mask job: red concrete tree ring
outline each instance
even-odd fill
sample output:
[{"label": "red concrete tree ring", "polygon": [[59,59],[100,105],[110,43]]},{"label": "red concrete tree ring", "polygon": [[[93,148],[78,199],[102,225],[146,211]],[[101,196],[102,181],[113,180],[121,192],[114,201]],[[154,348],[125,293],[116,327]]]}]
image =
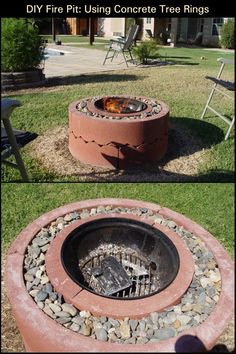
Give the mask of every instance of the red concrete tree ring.
[{"label": "red concrete tree ring", "polygon": [[[144,222],[156,228],[161,231],[172,241],[178,252],[180,259],[180,264],[178,274],[172,283],[165,289],[159,293],[141,299],[117,300],[100,296],[83,289],[72,280],[64,270],[61,259],[61,248],[64,241],[71,232],[78,227],[88,222],[88,220],[80,220],[70,225],[60,232],[51,244],[46,256],[46,267],[47,273],[51,282],[57,291],[63,295],[67,302],[72,304],[81,310],[89,310],[94,316],[106,316],[119,319],[127,317],[132,318],[141,318],[150,315],[151,312],[160,311],[179,302],[181,298],[189,286],[193,277],[194,267],[192,256],[185,244],[178,235],[166,228],[145,220]],[[119,214],[109,214],[109,216],[99,215],[89,218],[89,221],[108,218],[119,217]],[[131,215],[123,215],[124,218],[136,220],[141,220],[137,216]]]},{"label": "red concrete tree ring", "polygon": [[[27,226],[18,236],[9,250],[6,262],[5,279],[8,297],[27,352],[129,352],[197,352],[211,349],[228,324],[234,312],[234,265],[224,248],[220,244],[207,230],[185,216],[166,208],[162,208],[158,205],[137,200],[108,198],[104,199],[87,200],[66,205],[44,214]],[[150,209],[158,215],[171,219],[178,225],[193,233],[203,241],[212,252],[219,268],[222,280],[220,297],[212,312],[202,324],[182,332],[176,336],[156,343],[138,344],[119,344],[99,341],[76,333],[66,328],[47,316],[35,303],[26,289],[23,274],[24,255],[28,245],[40,230],[59,217],[71,212],[83,209],[91,209],[100,205],[110,205],[114,207],[133,208],[139,207]]]},{"label": "red concrete tree ring", "polygon": [[[161,107],[160,111],[144,118],[140,118],[129,120],[123,120],[120,116],[127,117],[141,114],[140,113],[122,114],[107,113],[106,115],[112,117],[119,117],[119,119],[109,119],[93,116],[77,110],[78,100],[69,105],[69,150],[74,157],[84,163],[93,165],[109,167],[122,168],[137,163],[158,161],[163,157],[166,152],[168,143],[169,115],[169,108],[164,102],[158,101],[158,103]],[[90,112],[97,113],[101,112],[94,104],[92,99],[87,105]],[[150,104],[143,112],[151,112]]]}]

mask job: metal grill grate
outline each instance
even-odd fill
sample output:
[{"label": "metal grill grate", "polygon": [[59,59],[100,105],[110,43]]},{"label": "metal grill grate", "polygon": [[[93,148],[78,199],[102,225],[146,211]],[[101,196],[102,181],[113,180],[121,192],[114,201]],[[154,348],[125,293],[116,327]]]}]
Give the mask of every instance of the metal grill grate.
[{"label": "metal grill grate", "polygon": [[[99,254],[85,259],[84,261],[80,261],[79,266],[82,273],[85,281],[88,288],[98,293],[105,295],[111,295],[115,297],[122,298],[128,298],[144,296],[148,295],[159,290],[160,283],[157,270],[157,266],[154,262],[150,262],[139,254],[139,255],[133,251],[130,253],[126,251],[116,253],[112,252]],[[129,286],[125,289],[115,292],[112,294],[107,294],[106,290],[101,285],[94,274],[95,274],[97,269],[101,269],[103,262],[109,257],[114,257],[119,263],[125,271],[127,275],[131,281]]]}]

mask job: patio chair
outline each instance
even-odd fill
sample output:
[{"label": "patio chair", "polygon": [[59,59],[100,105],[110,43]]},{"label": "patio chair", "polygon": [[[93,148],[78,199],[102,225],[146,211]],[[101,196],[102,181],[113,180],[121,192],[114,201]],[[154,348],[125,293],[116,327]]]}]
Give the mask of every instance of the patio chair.
[{"label": "patio chair", "polygon": [[[234,64],[234,61],[229,59],[219,58],[217,60],[221,65],[218,74],[216,78],[214,77],[206,76],[206,78],[214,82],[213,86],[206,104],[202,114],[201,119],[203,119],[207,110],[208,109],[228,124],[229,126],[225,136],[225,140],[227,140],[235,122],[235,115],[231,118],[227,117],[214,109],[210,104],[215,93],[216,93],[220,94],[234,102],[234,92],[233,94],[233,95],[228,93],[229,91],[233,92],[235,91],[235,83],[230,81],[222,80],[221,77],[223,71],[225,67],[225,65],[230,64]],[[223,90],[219,88],[221,88],[222,86]]]},{"label": "patio chair", "polygon": [[149,29],[145,29],[146,35],[148,38],[153,39],[154,38],[151,30]]},{"label": "patio chair", "polygon": [[[103,64],[104,65],[107,60],[111,58],[111,62],[121,52],[123,56],[127,67],[128,67],[128,61],[134,61],[132,54],[132,46],[133,46],[138,33],[139,27],[140,26],[135,24],[135,25],[130,26],[126,38],[111,39],[110,42]],[[126,55],[128,54],[129,58],[127,61]]]},{"label": "patio chair", "polygon": [[[14,109],[22,105],[21,104],[20,101],[11,99],[2,99],[1,102],[1,119],[3,123],[3,128],[1,125],[1,162],[11,167],[16,168],[19,170],[23,181],[27,181],[29,180],[27,172],[23,161],[20,152],[20,148],[24,146],[31,141],[37,137],[37,134],[15,129],[11,127],[10,117]],[[11,162],[6,159],[13,155],[15,156],[16,163]]]},{"label": "patio chair", "polygon": [[203,33],[202,32],[198,32],[195,38],[193,39],[189,38],[187,41],[187,44],[196,45],[201,45],[203,36]]}]

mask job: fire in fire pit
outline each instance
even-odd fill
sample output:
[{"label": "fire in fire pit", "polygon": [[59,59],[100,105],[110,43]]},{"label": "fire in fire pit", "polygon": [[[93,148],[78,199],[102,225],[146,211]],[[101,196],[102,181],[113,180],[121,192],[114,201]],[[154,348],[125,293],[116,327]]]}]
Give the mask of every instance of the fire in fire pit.
[{"label": "fire in fire pit", "polygon": [[95,102],[95,106],[99,109],[112,113],[117,113],[128,114],[138,112],[145,110],[148,107],[145,103],[135,99],[132,99],[124,97],[105,97],[98,100]]},{"label": "fire in fire pit", "polygon": [[62,261],[64,268],[71,278],[77,283],[88,290],[108,297],[123,298],[127,299],[144,297],[159,292],[164,289],[173,281],[177,274],[179,267],[179,255],[174,245],[171,241],[163,232],[144,223],[130,219],[118,218],[106,218],[86,223],[75,229],[65,240],[62,247],[61,254]]},{"label": "fire in fire pit", "polygon": [[165,103],[158,100],[142,97],[121,96],[110,96],[86,98],[80,101],[73,102],[69,107],[69,150],[74,157],[84,163],[97,166],[110,167],[121,169],[125,168],[131,165],[158,161],[163,157],[166,152],[168,143],[169,115],[169,108]]}]

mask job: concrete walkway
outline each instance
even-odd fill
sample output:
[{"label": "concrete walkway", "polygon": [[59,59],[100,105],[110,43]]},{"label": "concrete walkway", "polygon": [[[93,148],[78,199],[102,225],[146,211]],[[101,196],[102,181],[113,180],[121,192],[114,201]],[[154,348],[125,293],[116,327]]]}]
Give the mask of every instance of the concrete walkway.
[{"label": "concrete walkway", "polygon": [[101,72],[105,71],[125,69],[129,70],[129,68],[133,67],[137,66],[129,62],[129,67],[128,69],[124,61],[123,55],[121,54],[111,62],[111,60],[107,60],[105,65],[102,65],[107,51],[96,49],[80,48],[68,46],[49,44],[47,48],[59,51],[64,52],[64,55],[52,56],[45,60],[45,67],[44,72],[47,78],[57,77],[72,76],[77,76],[77,75]]}]

